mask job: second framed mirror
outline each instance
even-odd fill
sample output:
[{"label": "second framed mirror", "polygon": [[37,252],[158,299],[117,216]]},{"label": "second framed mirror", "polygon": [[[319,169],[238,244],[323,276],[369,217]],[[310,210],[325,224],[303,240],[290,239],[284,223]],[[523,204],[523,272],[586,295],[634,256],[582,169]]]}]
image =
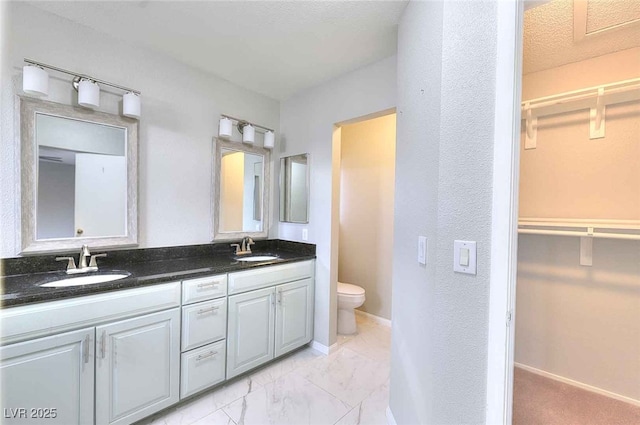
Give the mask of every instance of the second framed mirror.
[{"label": "second framed mirror", "polygon": [[214,142],[213,205],[213,239],[217,241],[241,239],[246,236],[257,238],[266,238],[268,234],[269,213],[270,161],[270,152],[266,149],[233,142],[229,142],[215,138]]},{"label": "second framed mirror", "polygon": [[280,213],[279,220],[282,222],[299,223],[309,223],[309,156],[307,153],[281,158],[280,163]]}]

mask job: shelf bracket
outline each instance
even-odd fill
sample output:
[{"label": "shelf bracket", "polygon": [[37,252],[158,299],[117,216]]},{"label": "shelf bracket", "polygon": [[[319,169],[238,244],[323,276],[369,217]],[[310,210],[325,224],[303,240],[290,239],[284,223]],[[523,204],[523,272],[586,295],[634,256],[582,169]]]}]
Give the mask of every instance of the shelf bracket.
[{"label": "shelf bracket", "polygon": [[537,147],[537,117],[533,117],[529,102],[526,102],[525,105],[526,116],[526,120],[525,125],[526,125],[525,138],[525,150],[534,149]]},{"label": "shelf bracket", "polygon": [[606,108],[604,104],[604,88],[600,87],[598,91],[596,107],[590,109],[590,139],[605,138],[605,112]]},{"label": "shelf bracket", "polygon": [[593,252],[593,238],[594,228],[590,226],[587,231],[588,236],[580,237],[580,266],[592,266]]}]

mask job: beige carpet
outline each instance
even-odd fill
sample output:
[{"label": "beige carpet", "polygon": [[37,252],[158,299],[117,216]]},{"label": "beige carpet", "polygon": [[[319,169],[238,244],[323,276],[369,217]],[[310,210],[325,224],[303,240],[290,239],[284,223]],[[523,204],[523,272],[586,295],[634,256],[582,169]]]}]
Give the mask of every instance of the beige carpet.
[{"label": "beige carpet", "polygon": [[525,371],[515,367],[514,381],[513,425],[640,425],[640,407],[597,394],[588,391]]}]

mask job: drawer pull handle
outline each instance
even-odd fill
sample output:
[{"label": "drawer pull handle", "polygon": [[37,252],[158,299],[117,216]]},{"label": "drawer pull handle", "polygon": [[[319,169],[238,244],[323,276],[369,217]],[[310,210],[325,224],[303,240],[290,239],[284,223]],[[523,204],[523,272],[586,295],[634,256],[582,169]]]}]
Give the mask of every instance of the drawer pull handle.
[{"label": "drawer pull handle", "polygon": [[197,356],[196,361],[200,361],[214,356],[218,354],[218,352],[216,351],[210,351],[209,353],[203,354]]},{"label": "drawer pull handle", "polygon": [[219,307],[218,306],[214,306],[206,309],[201,309],[197,311],[197,313],[198,315],[207,313],[212,312],[213,312],[219,309]]},{"label": "drawer pull handle", "polygon": [[219,282],[209,282],[207,283],[201,283],[196,286],[199,288],[216,287],[219,285]]}]

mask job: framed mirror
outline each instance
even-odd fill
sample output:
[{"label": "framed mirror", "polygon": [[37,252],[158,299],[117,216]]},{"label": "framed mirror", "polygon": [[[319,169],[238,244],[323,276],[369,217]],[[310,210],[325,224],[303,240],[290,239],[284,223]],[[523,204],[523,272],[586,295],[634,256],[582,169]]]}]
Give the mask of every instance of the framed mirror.
[{"label": "framed mirror", "polygon": [[248,236],[255,238],[264,238],[268,237],[269,209],[270,166],[270,151],[266,149],[233,142],[229,142],[215,138],[214,143],[213,204],[213,239],[217,241],[226,240],[235,240]]},{"label": "framed mirror", "polygon": [[280,163],[280,176],[279,180],[280,194],[280,213],[279,220],[282,222],[299,223],[308,223],[309,199],[309,156],[307,153],[298,155],[281,158]]},{"label": "framed mirror", "polygon": [[137,246],[137,171],[138,121],[121,116],[20,96],[21,166],[22,254],[79,249],[84,243],[95,248]]}]

